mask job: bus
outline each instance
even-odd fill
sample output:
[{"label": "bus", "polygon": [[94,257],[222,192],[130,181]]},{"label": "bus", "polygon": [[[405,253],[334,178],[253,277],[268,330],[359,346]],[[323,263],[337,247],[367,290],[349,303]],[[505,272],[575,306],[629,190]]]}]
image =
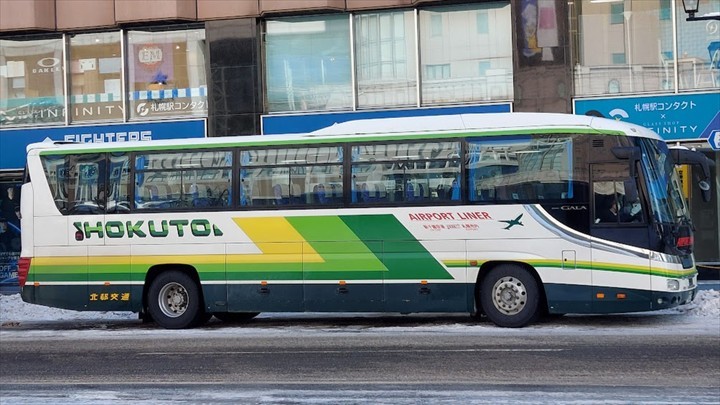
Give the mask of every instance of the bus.
[{"label": "bus", "polygon": [[403,313],[456,312],[486,318],[501,327],[524,327],[544,315],[634,312],[671,308],[694,300],[698,277],[693,256],[693,228],[675,164],[697,164],[696,178],[709,197],[709,160],[694,151],[669,149],[658,135],[644,127],[596,117],[537,113],[506,113],[361,120],[342,123],[312,133],[274,136],[248,136],[124,143],[58,144],[50,141],[28,145],[26,174],[21,199],[22,250],[18,268],[22,299],[28,303],[84,311],[132,311],[164,328],[193,328],[214,317],[226,322],[248,320],[262,312],[386,312]]}]

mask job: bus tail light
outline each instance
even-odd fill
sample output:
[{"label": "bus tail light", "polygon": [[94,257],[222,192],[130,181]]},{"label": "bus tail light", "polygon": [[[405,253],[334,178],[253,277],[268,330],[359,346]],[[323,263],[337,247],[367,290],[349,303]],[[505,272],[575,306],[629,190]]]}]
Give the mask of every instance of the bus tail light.
[{"label": "bus tail light", "polygon": [[686,236],[677,238],[676,247],[681,248],[683,248],[692,247],[694,242],[694,238],[691,234],[691,236]]},{"label": "bus tail light", "polygon": [[31,264],[31,258],[21,257],[18,262],[18,282],[21,289],[26,283],[30,268]]}]

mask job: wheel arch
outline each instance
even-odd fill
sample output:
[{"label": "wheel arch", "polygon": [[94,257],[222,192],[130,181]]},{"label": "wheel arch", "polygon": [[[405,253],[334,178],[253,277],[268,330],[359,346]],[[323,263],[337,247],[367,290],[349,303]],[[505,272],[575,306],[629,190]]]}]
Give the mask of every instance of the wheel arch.
[{"label": "wheel arch", "polygon": [[520,267],[527,271],[535,280],[539,287],[540,295],[540,306],[542,309],[542,313],[546,314],[548,310],[548,304],[546,295],[545,286],[536,269],[527,263],[521,261],[503,260],[485,262],[480,266],[474,288],[474,298],[477,311],[484,313],[480,300],[480,292],[481,286],[485,278],[490,271],[495,268],[502,265],[515,265]]},{"label": "wheel arch", "polygon": [[151,266],[146,273],[142,295],[142,307],[144,312],[147,313],[147,307],[148,291],[153,281],[162,273],[168,271],[179,271],[187,275],[197,284],[203,308],[205,308],[206,304],[204,298],[203,290],[197,270],[194,266],[186,264],[172,263],[168,264],[159,264]]}]

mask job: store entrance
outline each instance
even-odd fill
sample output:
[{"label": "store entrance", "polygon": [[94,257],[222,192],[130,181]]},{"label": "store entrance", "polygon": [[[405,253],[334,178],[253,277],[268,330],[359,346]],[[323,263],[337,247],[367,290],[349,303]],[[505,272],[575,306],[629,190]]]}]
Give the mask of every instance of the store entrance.
[{"label": "store entrance", "polygon": [[21,248],[20,227],[20,193],[22,182],[22,173],[14,172],[0,172],[0,294],[9,294],[19,292],[17,266],[20,255]]}]

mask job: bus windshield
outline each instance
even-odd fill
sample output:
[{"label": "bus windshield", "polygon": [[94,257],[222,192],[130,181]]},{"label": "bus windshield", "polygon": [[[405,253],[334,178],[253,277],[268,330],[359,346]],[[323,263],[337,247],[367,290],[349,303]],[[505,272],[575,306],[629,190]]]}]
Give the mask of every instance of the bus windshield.
[{"label": "bus windshield", "polygon": [[681,188],[679,178],[672,162],[669,158],[669,150],[664,142],[641,138],[637,140],[642,151],[643,171],[647,179],[650,203],[655,220],[659,223],[686,223],[690,221],[687,207],[681,192]]}]

